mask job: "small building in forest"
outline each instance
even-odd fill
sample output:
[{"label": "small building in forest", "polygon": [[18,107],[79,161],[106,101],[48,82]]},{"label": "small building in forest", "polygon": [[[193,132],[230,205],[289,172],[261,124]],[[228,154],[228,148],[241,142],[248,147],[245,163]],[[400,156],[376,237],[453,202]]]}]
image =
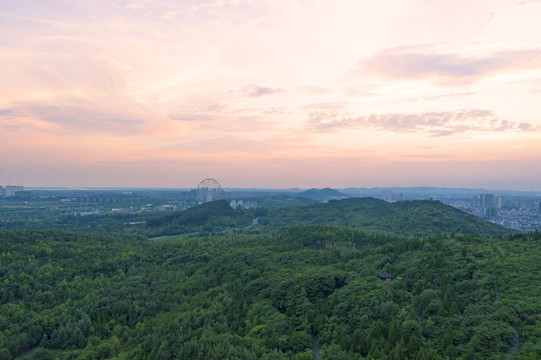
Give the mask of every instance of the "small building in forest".
[{"label": "small building in forest", "polygon": [[393,276],[385,272],[382,273],[378,275],[378,279],[384,281],[391,281],[393,278]]}]

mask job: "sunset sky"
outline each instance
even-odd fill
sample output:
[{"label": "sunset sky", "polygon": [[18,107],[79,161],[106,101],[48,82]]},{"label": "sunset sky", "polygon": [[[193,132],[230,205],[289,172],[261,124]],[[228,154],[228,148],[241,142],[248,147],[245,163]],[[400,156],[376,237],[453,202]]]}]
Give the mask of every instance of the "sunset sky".
[{"label": "sunset sky", "polygon": [[0,0],[0,185],[115,187],[195,187],[201,178],[214,177],[225,187],[327,187],[420,186],[501,188],[541,191],[541,0],[350,0],[269,0],[149,1]]}]

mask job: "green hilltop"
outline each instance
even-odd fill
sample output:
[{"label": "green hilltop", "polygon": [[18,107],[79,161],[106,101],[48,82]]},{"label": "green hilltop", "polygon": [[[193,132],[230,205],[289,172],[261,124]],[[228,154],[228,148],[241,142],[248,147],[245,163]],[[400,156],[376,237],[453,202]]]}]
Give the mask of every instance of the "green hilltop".
[{"label": "green hilltop", "polygon": [[[301,206],[248,209],[232,209],[225,200],[207,203],[179,212],[151,220],[147,224],[147,231],[153,236],[195,233],[219,233],[225,231],[243,230],[251,232],[257,231],[262,232],[273,231],[287,225],[302,224],[337,225],[350,227],[372,232],[380,232],[408,236],[427,236],[452,233],[467,234],[478,234],[494,236],[512,234],[511,230],[463,212],[438,201],[407,201],[392,203],[373,198],[351,198]],[[256,218],[258,223],[250,226]]]},{"label": "green hilltop", "polygon": [[351,196],[349,195],[330,188],[326,188],[322,189],[310,189],[297,194],[296,196],[311,199],[318,201],[323,202],[334,199],[348,198]]}]

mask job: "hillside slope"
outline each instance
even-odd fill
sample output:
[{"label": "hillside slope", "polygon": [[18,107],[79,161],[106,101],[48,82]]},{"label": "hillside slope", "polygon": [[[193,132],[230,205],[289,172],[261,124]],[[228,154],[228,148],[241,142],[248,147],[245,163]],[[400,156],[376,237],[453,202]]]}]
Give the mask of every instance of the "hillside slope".
[{"label": "hillside slope", "polygon": [[[217,233],[228,231],[271,232],[288,225],[299,224],[340,225],[360,229],[364,231],[419,237],[453,233],[462,234],[478,234],[492,236],[512,234],[511,230],[466,213],[437,201],[409,201],[390,203],[374,198],[351,198],[342,200],[334,200],[324,203],[301,206],[248,209],[232,209],[224,200],[200,205],[187,210],[149,221],[146,230],[151,236],[196,233]],[[257,217],[257,224],[250,226]]]},{"label": "hillside slope", "polygon": [[331,201],[325,204],[317,204],[308,206],[278,209],[269,209],[267,214],[261,217],[259,223],[275,229],[285,225],[300,224],[340,225],[361,229],[365,231],[380,232],[409,236],[427,236],[446,233],[480,234],[493,236],[511,234],[511,230],[466,213],[437,201],[409,201],[390,203],[374,198],[353,198],[341,200]]},{"label": "hillside slope", "polygon": [[210,233],[223,231],[230,228],[234,229],[245,226],[252,222],[253,217],[252,213],[241,209],[233,209],[226,200],[219,200],[198,205],[183,211],[178,211],[166,216],[160,217],[147,221],[146,231],[152,236],[169,235],[196,233]]},{"label": "hillside slope", "polygon": [[301,197],[316,200],[321,202],[325,202],[334,199],[339,199],[348,198],[351,196],[349,195],[330,188],[326,188],[322,189],[310,189],[297,194],[298,197]]}]

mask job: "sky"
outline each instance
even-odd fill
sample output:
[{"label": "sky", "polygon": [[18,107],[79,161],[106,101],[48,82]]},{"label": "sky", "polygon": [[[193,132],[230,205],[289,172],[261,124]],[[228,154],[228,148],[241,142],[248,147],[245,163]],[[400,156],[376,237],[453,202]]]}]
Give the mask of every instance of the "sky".
[{"label": "sky", "polygon": [[213,177],[224,187],[279,188],[409,186],[468,187],[494,189],[541,190],[541,24],[541,0],[372,0],[180,0],[174,1],[138,0],[0,0],[0,185],[78,187],[195,187],[202,178]]}]

